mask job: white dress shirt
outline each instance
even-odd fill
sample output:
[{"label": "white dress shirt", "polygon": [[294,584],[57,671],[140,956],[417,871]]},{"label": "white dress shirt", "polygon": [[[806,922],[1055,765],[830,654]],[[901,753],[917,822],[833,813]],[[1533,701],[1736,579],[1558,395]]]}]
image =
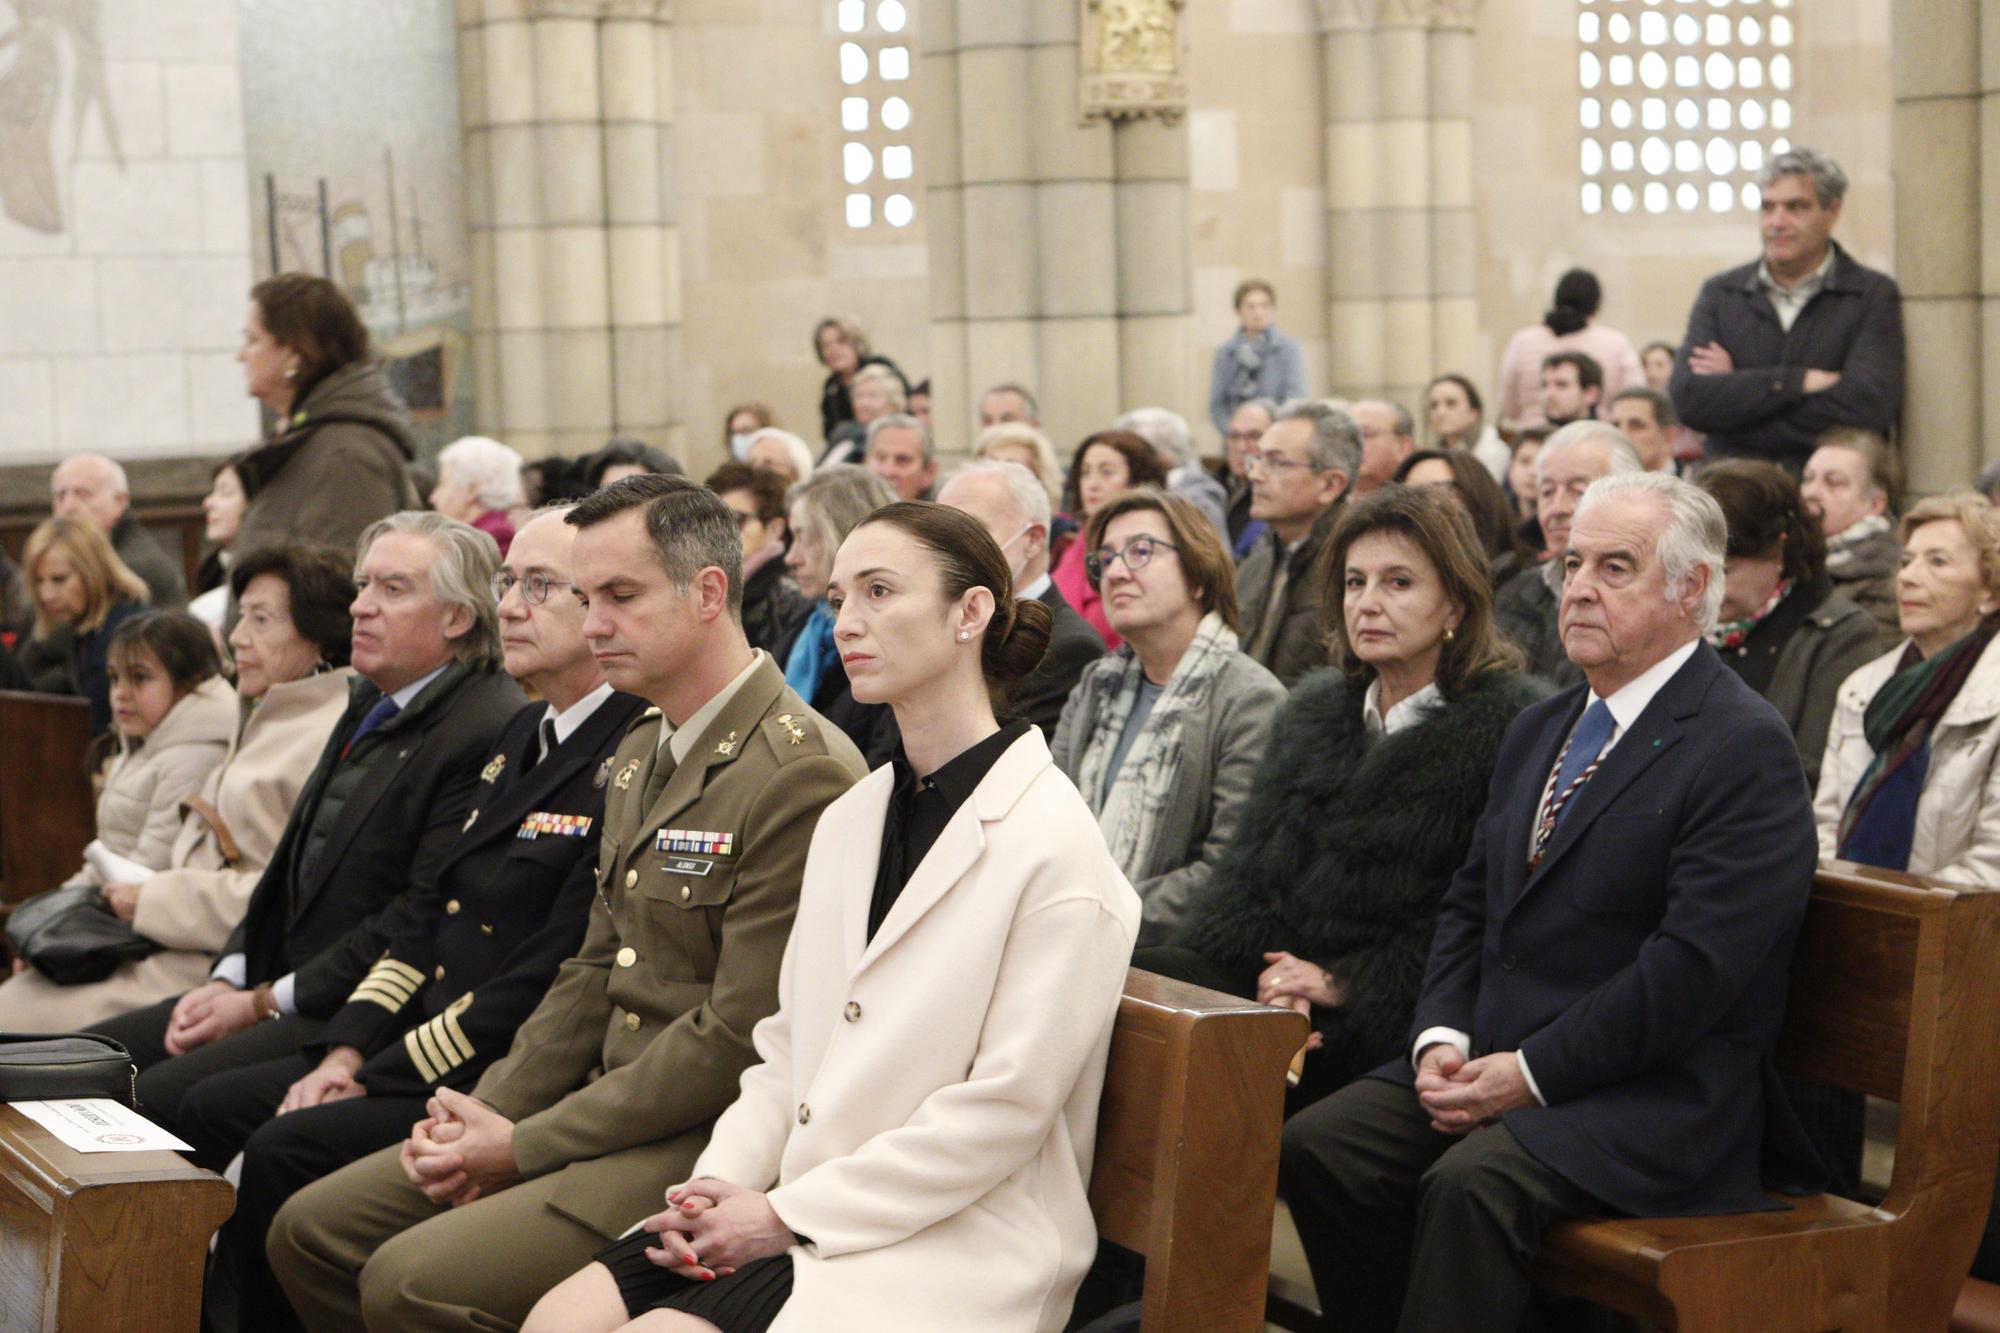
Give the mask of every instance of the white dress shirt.
[{"label": "white dress shirt", "polygon": [[[1614,727],[1598,758],[1608,755],[1664,686],[1693,655],[1700,643],[1698,638],[1673,651],[1610,696],[1602,699],[1613,718]],[[1467,1032],[1444,1026],[1433,1026],[1420,1033],[1413,1047],[1412,1060],[1415,1064],[1429,1046],[1444,1043],[1454,1046],[1463,1058],[1470,1058],[1471,1038]],[[1515,1051],[1524,1080],[1538,1104],[1547,1105],[1521,1052]],[[1539,826],[1551,795],[1545,778],[1543,796],[1537,806],[1533,828]],[[1601,700],[1594,689],[1588,692],[1584,710]]]},{"label": "white dress shirt", "polygon": [[1442,696],[1434,680],[1390,708],[1384,717],[1379,707],[1380,685],[1379,678],[1370,682],[1363,700],[1363,724],[1372,736],[1378,738],[1398,732],[1416,723],[1425,713],[1442,704]]},{"label": "white dress shirt", "polygon": [[547,758],[550,750],[547,741],[548,724],[553,723],[556,747],[566,742],[614,692],[609,682],[605,682],[559,714],[552,703],[547,706],[543,720],[537,729],[539,750],[538,761]]}]

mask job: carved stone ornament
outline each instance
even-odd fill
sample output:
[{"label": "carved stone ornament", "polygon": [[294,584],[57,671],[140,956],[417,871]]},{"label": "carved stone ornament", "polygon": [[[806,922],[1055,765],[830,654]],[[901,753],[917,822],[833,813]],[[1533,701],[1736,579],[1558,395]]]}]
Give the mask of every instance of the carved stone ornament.
[{"label": "carved stone ornament", "polygon": [[1189,94],[1183,59],[1182,11],[1187,0],[1078,0],[1080,37],[1079,90],[1081,118],[1087,123],[1101,118],[1116,121],[1152,116],[1168,124],[1176,123],[1187,110]]}]

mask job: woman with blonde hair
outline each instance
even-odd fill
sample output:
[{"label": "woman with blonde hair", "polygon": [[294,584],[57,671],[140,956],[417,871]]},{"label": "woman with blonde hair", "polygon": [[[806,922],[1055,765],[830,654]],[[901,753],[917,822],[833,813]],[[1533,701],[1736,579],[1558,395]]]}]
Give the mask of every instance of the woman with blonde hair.
[{"label": "woman with blonde hair", "polygon": [[1004,422],[985,429],[977,439],[974,452],[978,459],[1018,463],[1032,473],[1049,495],[1051,506],[1060,509],[1064,478],[1053,443],[1047,435],[1037,427],[1024,422]]},{"label": "woman with blonde hair", "polygon": [[[813,338],[815,356],[829,372],[822,390],[821,411],[823,436],[831,447],[841,427],[856,420],[856,409],[850,393],[860,372],[866,367],[882,366],[892,374],[900,391],[907,393],[906,382],[894,363],[887,358],[873,354],[867,335],[855,321],[829,316],[815,326]],[[847,461],[844,456],[821,461]]]},{"label": "woman with blonde hair", "polygon": [[2000,510],[1970,492],[1923,499],[1901,521],[1897,594],[1903,642],[1850,675],[1837,691],[1815,802],[1821,854],[1978,887],[2000,883],[2000,670]]},{"label": "woman with blonde hair", "polygon": [[20,662],[39,692],[80,695],[89,702],[92,735],[102,735],[111,725],[107,655],[108,639],[123,621],[147,607],[147,588],[143,581],[119,559],[106,536],[95,525],[81,520],[49,518],[32,530],[24,549],[23,567],[32,591],[35,609],[33,633]]}]

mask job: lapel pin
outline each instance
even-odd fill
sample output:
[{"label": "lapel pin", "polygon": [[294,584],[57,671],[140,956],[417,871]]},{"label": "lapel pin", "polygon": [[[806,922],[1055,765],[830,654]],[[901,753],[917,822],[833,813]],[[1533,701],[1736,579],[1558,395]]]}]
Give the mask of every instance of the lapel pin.
[{"label": "lapel pin", "polygon": [[726,757],[732,756],[735,750],[737,742],[737,732],[732,730],[726,739],[718,743],[716,747],[717,754]]},{"label": "lapel pin", "polygon": [[635,774],[641,763],[640,759],[634,758],[618,773],[613,785],[620,791],[628,790]]},{"label": "lapel pin", "polygon": [[500,776],[506,765],[506,759],[504,753],[495,756],[482,771],[481,777],[482,781],[489,784],[495,782]]}]

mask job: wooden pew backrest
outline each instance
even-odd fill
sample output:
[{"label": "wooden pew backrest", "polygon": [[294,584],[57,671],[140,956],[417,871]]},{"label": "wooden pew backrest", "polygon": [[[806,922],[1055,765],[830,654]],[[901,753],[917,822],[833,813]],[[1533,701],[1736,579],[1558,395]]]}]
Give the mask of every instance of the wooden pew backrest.
[{"label": "wooden pew backrest", "polygon": [[1090,1197],[1101,1237],[1146,1256],[1143,1326],[1147,1332],[1262,1330],[1287,1064],[1309,1033],[1304,1017],[1133,969],[1118,1014],[1100,1113]]},{"label": "wooden pew backrest", "polygon": [[83,849],[94,833],[95,810],[88,769],[89,728],[87,703],[80,698],[0,691],[0,901],[14,903],[58,885],[81,866]]}]

